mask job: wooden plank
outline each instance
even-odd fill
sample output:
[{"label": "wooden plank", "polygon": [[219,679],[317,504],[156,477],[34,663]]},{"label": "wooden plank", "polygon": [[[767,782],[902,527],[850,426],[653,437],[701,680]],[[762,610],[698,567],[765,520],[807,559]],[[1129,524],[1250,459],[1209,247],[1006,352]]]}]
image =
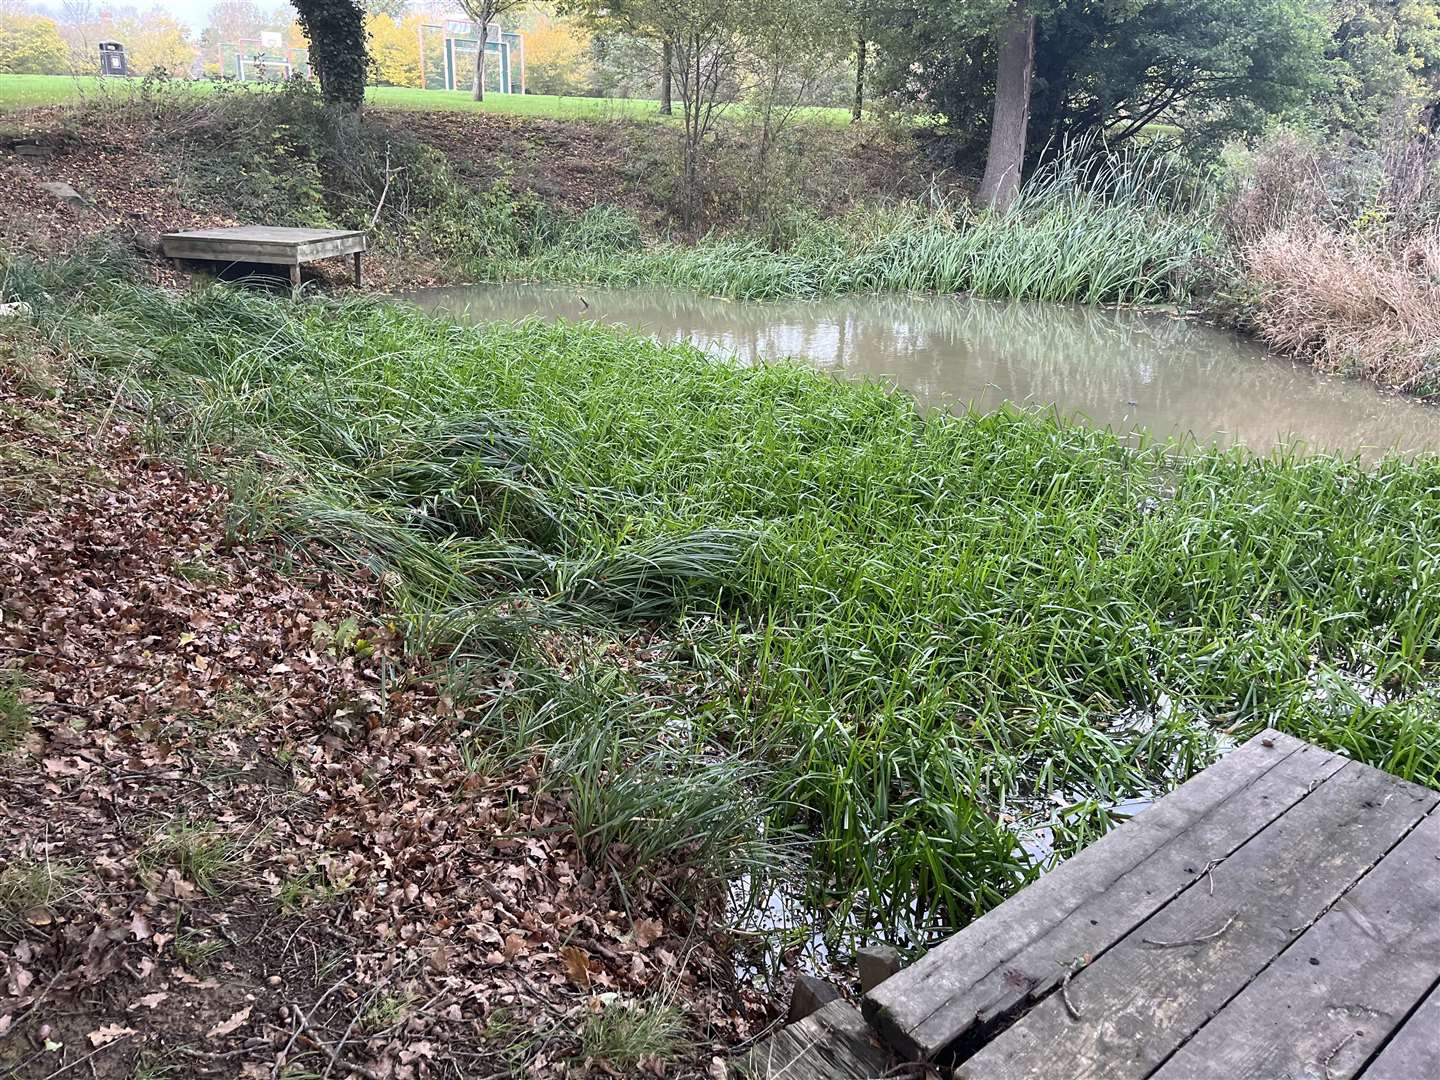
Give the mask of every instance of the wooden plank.
[{"label": "wooden plank", "polygon": [[[1264,777],[1296,754],[1305,783],[1334,769],[1331,755],[1274,730],[1257,736],[1073,858],[929,952],[925,957],[865,995],[863,1010],[890,1044],[908,1059],[932,1058],[967,1031],[976,1021],[997,977],[1003,979],[1010,961],[1088,903],[1102,898],[1131,872],[1238,793],[1259,784],[1256,801],[1271,788]],[[1252,822],[1234,822],[1228,841],[1211,848],[1225,854],[1236,849],[1289,804],[1278,793],[1288,791],[1294,799],[1293,775],[1279,773],[1274,814]],[[1129,927],[1109,939],[1099,934],[1076,952],[1099,953]],[[1024,976],[1014,989],[1030,992],[1029,976]],[[968,997],[970,991],[983,982],[979,1000]],[[1169,897],[1161,896],[1148,914]],[[1305,775],[1313,761],[1315,773]]]},{"label": "wooden plank", "polygon": [[1210,872],[1268,824],[1274,821],[1347,764],[1344,758],[1312,747],[1302,747],[1251,783],[1236,791],[1189,827],[1171,833],[1170,838],[1098,895],[1090,897],[996,967],[976,979],[966,991],[954,996],[910,1033],[916,1044],[939,1047],[953,1041],[973,1024],[988,1024],[1057,986],[1079,957],[1094,957],[1124,937],[1187,888]]},{"label": "wooden plank", "polygon": [[890,1055],[883,1049],[857,1009],[842,999],[827,1004],[810,1016],[779,1030],[733,1064],[740,1075],[760,1080],[782,1077],[786,1080],[867,1080],[884,1075],[890,1064]]},{"label": "wooden plank", "polygon": [[265,242],[290,244],[345,237],[364,236],[363,231],[250,225],[207,229],[184,230],[164,234],[164,238],[180,238],[204,240]]},{"label": "wooden plank", "polygon": [[1440,1076],[1440,984],[1437,985],[1426,999],[1370,1065],[1361,1074],[1362,1080],[1437,1080]]},{"label": "wooden plank", "polygon": [[[1154,1075],[1165,1080],[1202,1080],[1219,1075],[1236,1080],[1312,1075],[1330,1080],[1350,1080],[1440,979],[1440,878],[1436,861],[1440,848],[1440,813],[1432,813]],[[1440,1040],[1439,1023],[1429,1033]]]},{"label": "wooden plank", "polygon": [[164,247],[164,254],[170,258],[210,262],[231,263],[241,262],[260,263],[272,265],[299,265],[300,261],[297,251],[292,247],[264,246],[266,247],[236,245],[221,249],[214,245],[207,244],[167,243]]},{"label": "wooden plank", "polygon": [[366,250],[366,239],[362,233],[352,236],[339,238],[307,241],[299,246],[301,261],[312,261],[323,258],[336,257]]},{"label": "wooden plank", "polygon": [[272,264],[291,265],[365,251],[368,244],[364,232],[345,230],[287,229],[268,227],[244,227],[230,230],[202,230],[165,234],[162,238],[162,249],[167,257],[224,262],[259,262]]},{"label": "wooden plank", "polygon": [[1440,801],[1440,795],[1352,761],[1244,846],[1200,882],[1185,891],[1110,950],[969,1059],[954,1074],[965,1080],[1005,1080],[1096,1077],[1111,1080],[1146,1077],[1260,972]]}]

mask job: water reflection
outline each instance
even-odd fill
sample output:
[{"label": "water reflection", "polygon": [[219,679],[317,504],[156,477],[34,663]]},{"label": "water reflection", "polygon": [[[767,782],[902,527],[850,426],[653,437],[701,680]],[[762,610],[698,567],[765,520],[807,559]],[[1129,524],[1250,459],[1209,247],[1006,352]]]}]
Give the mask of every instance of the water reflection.
[{"label": "water reflection", "polygon": [[1185,436],[1224,445],[1238,443],[1263,452],[1282,442],[1373,457],[1390,448],[1408,453],[1440,450],[1440,412],[1357,381],[1319,375],[1307,367],[1274,356],[1247,339],[1189,320],[1151,313],[1016,302],[991,302],[960,297],[854,296],[821,301],[735,302],[667,289],[594,289],[582,286],[490,285],[426,290],[407,297],[425,307],[481,321],[530,317],[583,319],[630,327],[667,341],[687,340],[704,349],[746,360],[795,356],[842,374],[879,376],[899,383],[929,405],[992,408],[1005,401],[1046,407],[1124,432],[1145,428],[1158,437]]}]

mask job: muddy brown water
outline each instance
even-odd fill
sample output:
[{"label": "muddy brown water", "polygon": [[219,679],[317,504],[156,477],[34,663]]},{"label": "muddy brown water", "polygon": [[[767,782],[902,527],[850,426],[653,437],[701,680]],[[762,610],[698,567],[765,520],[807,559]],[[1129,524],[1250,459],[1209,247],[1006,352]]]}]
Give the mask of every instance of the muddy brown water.
[{"label": "muddy brown water", "polygon": [[1252,341],[1194,320],[1150,312],[928,296],[850,296],[825,300],[772,302],[729,301],[671,289],[511,284],[426,289],[404,297],[427,309],[475,321],[538,319],[590,320],[633,329],[667,342],[687,341],[709,352],[750,362],[764,358],[797,357],[838,375],[879,377],[897,384],[928,405],[987,410],[1006,402],[1041,407],[1125,433],[1147,430],[1153,437],[1191,437],[1205,444],[1240,444],[1262,453],[1286,443],[1374,460],[1390,449],[1407,454],[1440,451],[1440,410],[1351,379],[1319,374],[1307,366],[1276,356]]}]

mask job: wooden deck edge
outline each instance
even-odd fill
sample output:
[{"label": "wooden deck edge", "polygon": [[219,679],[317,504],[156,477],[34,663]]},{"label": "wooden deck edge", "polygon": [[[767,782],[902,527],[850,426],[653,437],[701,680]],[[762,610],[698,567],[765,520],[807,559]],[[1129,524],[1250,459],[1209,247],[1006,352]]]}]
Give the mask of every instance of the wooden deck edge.
[{"label": "wooden deck edge", "polygon": [[[945,981],[955,972],[980,961],[984,970],[999,969],[1018,949],[1043,933],[1043,927],[1059,923],[1083,903],[1094,883],[1084,884],[1086,875],[1108,858],[1119,858],[1114,872],[1104,875],[1117,880],[1168,842],[1173,830],[1185,828],[1209,815],[1233,794],[1259,779],[1292,754],[1315,749],[1303,741],[1268,728],[1156,802],[1131,821],[1110,832],[1007,901],[935,947],[913,965],[868,993],[861,1002],[864,1015],[892,1048],[905,1060],[927,1060],[944,1047],[918,1038],[918,1019],[908,1014],[917,988],[924,987],[933,976]],[[1182,807],[1182,822],[1163,828],[1150,848],[1134,848],[1134,828],[1162,821]],[[1006,944],[1008,923],[1028,907],[1036,909],[1028,917],[1036,921],[1035,932],[1017,944]]]},{"label": "wooden deck edge", "polygon": [[770,1035],[741,1057],[729,1063],[735,1074],[749,1080],[875,1080],[885,1074],[891,1065],[891,1056],[855,1006],[841,999],[827,1004],[813,1014]]}]

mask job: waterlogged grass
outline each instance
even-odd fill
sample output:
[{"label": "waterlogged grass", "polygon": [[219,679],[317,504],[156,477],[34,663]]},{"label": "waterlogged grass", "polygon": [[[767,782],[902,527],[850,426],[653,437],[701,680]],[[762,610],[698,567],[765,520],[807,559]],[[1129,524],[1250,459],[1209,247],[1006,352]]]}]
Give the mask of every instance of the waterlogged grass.
[{"label": "waterlogged grass", "polygon": [[[508,666],[516,684],[478,725],[472,753],[494,767],[522,746],[550,746],[598,865],[618,873],[628,850],[671,861],[713,835],[721,874],[735,871],[725,856],[790,830],[808,838],[805,865],[837,918],[931,931],[967,920],[1009,894],[1036,869],[1019,844],[1025,830],[1050,826],[1063,850],[1104,828],[1112,801],[1166,789],[1213,760],[1222,733],[1239,739],[1270,723],[1432,786],[1440,780],[1440,460],[1388,460],[1373,469],[1328,457],[1257,459],[1241,451],[1170,454],[1031,414],[927,415],[903,395],[784,364],[742,368],[595,326],[460,327],[399,306],[284,302],[217,289],[179,298],[74,268],[11,270],[11,290],[36,304],[43,326],[117,376],[196,451],[217,450],[238,467],[257,448],[283,468],[241,503],[384,572],[422,637],[453,651],[458,686]],[[606,785],[633,764],[675,796],[656,801],[641,783]]]},{"label": "waterlogged grass", "polygon": [[1198,268],[1214,244],[1209,232],[1210,208],[1166,159],[1150,153],[1085,160],[1078,153],[1063,156],[1028,180],[1022,197],[1003,215],[963,206],[870,208],[838,220],[804,219],[788,224],[789,241],[781,244],[750,235],[708,238],[696,244],[669,243],[641,246],[638,229],[621,229],[615,210],[598,206],[552,243],[483,260],[472,270],[493,280],[564,280],[613,286],[664,284],[732,298],[772,299],[856,293],[931,292],[1083,303],[1150,303],[1185,298]]}]

